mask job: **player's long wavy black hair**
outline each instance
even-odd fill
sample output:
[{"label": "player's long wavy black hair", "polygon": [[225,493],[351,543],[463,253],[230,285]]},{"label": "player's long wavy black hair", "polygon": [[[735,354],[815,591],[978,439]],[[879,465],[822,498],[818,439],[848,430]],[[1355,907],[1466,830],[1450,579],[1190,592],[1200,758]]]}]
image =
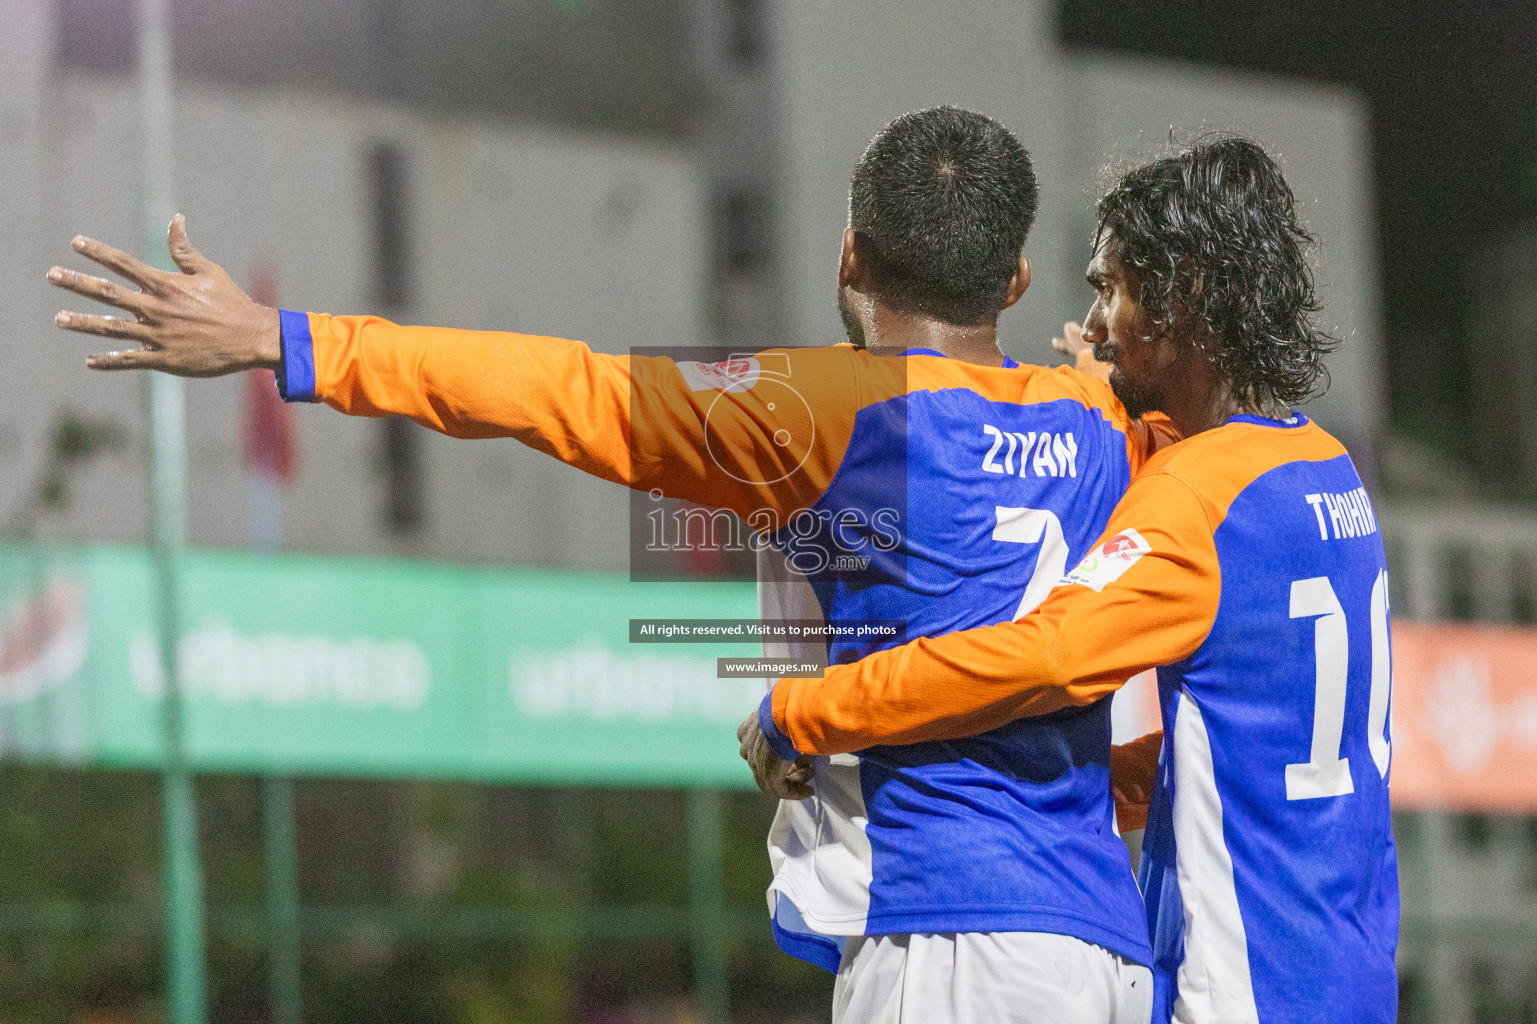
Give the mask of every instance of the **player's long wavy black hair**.
[{"label": "player's long wavy black hair", "polygon": [[1236,397],[1255,408],[1296,405],[1327,388],[1328,378],[1322,359],[1340,343],[1313,322],[1320,307],[1308,258],[1313,238],[1297,219],[1294,196],[1275,161],[1257,143],[1231,135],[1206,135],[1180,152],[1129,171],[1099,200],[1096,245],[1109,244],[1113,255],[1140,278],[1140,301],[1157,336],[1169,330],[1180,317],[1203,324],[1217,340],[1216,366]]}]

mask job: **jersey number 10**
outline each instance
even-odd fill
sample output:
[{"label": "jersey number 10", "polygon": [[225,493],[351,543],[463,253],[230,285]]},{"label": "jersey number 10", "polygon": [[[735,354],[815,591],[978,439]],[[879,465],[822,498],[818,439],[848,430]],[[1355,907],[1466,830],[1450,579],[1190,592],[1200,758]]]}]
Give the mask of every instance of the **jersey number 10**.
[{"label": "jersey number 10", "polygon": [[[1346,702],[1349,659],[1349,636],[1345,612],[1328,577],[1321,576],[1292,582],[1290,594],[1290,618],[1314,618],[1315,662],[1315,689],[1310,760],[1285,767],[1286,794],[1289,801],[1341,796],[1354,792],[1348,758],[1340,757]],[[1371,645],[1371,672],[1367,730],[1368,747],[1380,776],[1386,778],[1390,754],[1387,726],[1391,684],[1391,669],[1388,618],[1387,575],[1385,569],[1378,574],[1370,598]]]}]

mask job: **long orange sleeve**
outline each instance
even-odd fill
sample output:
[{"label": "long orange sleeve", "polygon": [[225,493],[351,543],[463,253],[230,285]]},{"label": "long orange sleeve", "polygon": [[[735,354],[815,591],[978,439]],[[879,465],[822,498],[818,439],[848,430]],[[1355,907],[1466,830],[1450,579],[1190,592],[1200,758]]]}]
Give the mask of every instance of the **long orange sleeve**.
[{"label": "long orange sleeve", "polygon": [[1214,622],[1221,590],[1210,509],[1181,477],[1157,469],[1136,479],[1113,515],[1104,540],[1039,607],[1019,621],[923,639],[827,671],[825,678],[781,679],[771,693],[773,726],[801,753],[824,755],[857,751],[877,744],[897,744],[977,735],[1023,716],[1045,714],[1068,706],[1089,704],[1113,692],[1135,673],[1180,660],[1197,650]]},{"label": "long orange sleeve", "polygon": [[838,469],[859,407],[904,388],[901,367],[867,359],[857,366],[850,346],[771,351],[721,364],[680,363],[667,358],[603,355],[574,340],[509,333],[401,326],[376,317],[308,314],[308,329],[314,397],[347,414],[369,416],[403,415],[440,432],[463,438],[511,437],[605,480],[734,511],[746,517],[765,509],[791,514],[814,503]]}]

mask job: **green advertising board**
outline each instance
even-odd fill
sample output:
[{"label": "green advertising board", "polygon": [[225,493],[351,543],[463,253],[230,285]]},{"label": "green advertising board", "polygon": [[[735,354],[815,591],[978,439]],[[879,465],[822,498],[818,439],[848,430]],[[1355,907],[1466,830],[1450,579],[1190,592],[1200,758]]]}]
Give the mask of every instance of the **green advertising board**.
[{"label": "green advertising board", "polygon": [[[750,774],[737,756],[734,729],[763,694],[762,678],[716,679],[716,657],[757,655],[747,644],[631,645],[627,633],[630,618],[755,618],[754,588],[742,583],[640,584],[609,576],[569,572],[493,570],[419,562],[194,550],[186,554],[180,668],[187,705],[187,745],[197,771],[465,779],[487,781],[752,788]],[[0,755],[54,763],[153,769],[159,763],[162,683],[152,629],[151,568],[145,551],[133,547],[93,546],[70,549],[0,547],[0,598],[6,613],[0,644]]]}]

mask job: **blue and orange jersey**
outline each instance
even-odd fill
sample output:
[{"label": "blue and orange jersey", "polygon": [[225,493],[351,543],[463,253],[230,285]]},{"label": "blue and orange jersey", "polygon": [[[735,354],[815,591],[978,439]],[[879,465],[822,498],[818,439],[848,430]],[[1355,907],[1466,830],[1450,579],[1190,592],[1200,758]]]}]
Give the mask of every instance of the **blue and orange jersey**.
[{"label": "blue and orange jersey", "polygon": [[[1133,673],[1157,667],[1164,725],[1143,850],[1142,878],[1155,954],[1156,1022],[1393,1021],[1396,1017],[1397,870],[1388,799],[1390,670],[1386,563],[1372,506],[1346,451],[1322,429],[1296,413],[1283,422],[1240,416],[1154,455],[1115,511],[1104,538],[1036,611],[1017,622],[912,642],[811,680],[780,680],[759,716],[779,752],[832,754],[888,743],[928,743],[1099,701]],[[1124,757],[1148,763],[1150,741],[1124,750]]]},{"label": "blue and orange jersey", "polygon": [[[1064,572],[1090,551],[1127,486],[1165,434],[1129,419],[1104,382],[1069,368],[979,366],[924,352],[879,357],[851,346],[774,350],[712,363],[596,354],[579,342],[514,334],[402,327],[369,318],[284,313],[284,390],[289,398],[321,400],[353,415],[399,414],[458,437],[513,437],[604,479],[736,512],[768,539],[778,557],[760,561],[760,602],[767,617],[900,621],[910,636],[932,636],[1015,619],[1041,602]],[[833,970],[849,935],[910,932],[1045,931],[1069,934],[1150,963],[1144,909],[1111,816],[1109,700],[917,745],[883,747],[817,760],[815,799],[782,803],[769,840],[776,878],[768,895],[776,937],[785,950]],[[817,651],[835,664],[853,662],[896,641],[851,637]]]}]

